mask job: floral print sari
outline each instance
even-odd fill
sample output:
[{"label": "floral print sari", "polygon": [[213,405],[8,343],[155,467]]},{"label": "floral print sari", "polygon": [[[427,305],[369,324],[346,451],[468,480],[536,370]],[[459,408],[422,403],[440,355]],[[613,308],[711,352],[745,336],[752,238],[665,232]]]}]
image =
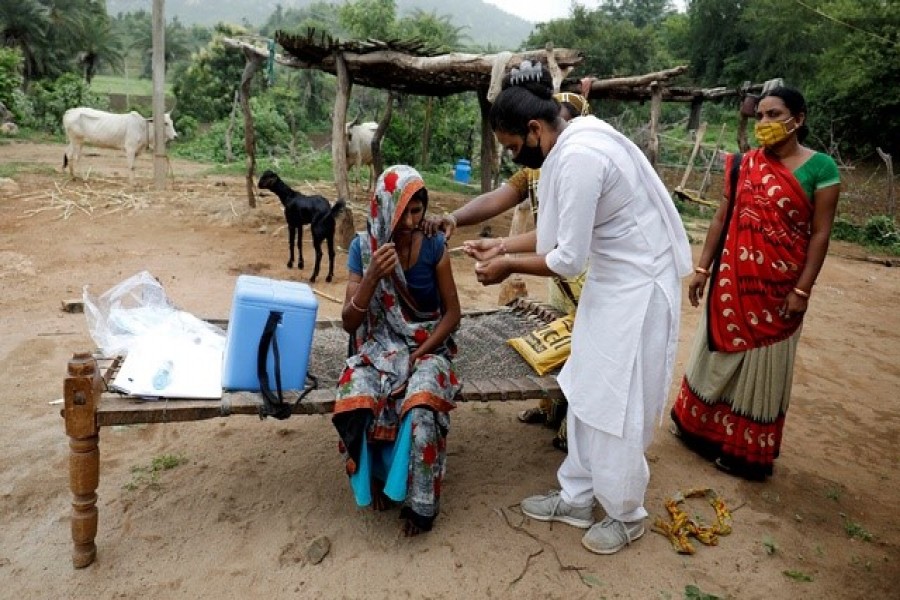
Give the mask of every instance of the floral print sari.
[{"label": "floral print sari", "polygon": [[[456,349],[450,337],[436,351],[410,363],[410,355],[428,337],[442,317],[441,311],[425,312],[418,309],[406,286],[403,270],[399,264],[392,276],[379,281],[363,322],[351,338],[352,350],[338,383],[333,422],[340,436],[339,445],[358,505],[365,506],[371,502],[373,485],[391,499],[404,504],[403,514],[423,530],[429,530],[437,513],[446,457],[446,438],[449,428],[448,412],[455,407],[454,397],[462,390],[452,362]],[[421,176],[411,167],[400,165],[387,168],[379,179],[371,199],[366,232],[360,234],[363,269],[368,268],[374,252],[389,240],[411,197],[424,186]]]}]

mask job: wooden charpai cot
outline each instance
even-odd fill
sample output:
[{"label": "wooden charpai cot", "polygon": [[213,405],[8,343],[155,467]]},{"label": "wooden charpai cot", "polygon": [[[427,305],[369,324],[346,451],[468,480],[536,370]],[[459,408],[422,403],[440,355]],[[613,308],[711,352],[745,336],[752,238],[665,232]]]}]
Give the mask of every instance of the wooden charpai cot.
[{"label": "wooden charpai cot", "polygon": [[[98,528],[97,490],[99,483],[99,432],[101,427],[153,423],[174,423],[240,415],[259,415],[262,398],[257,392],[226,392],[217,400],[176,399],[149,400],[115,393],[107,389],[122,364],[123,357],[107,357],[86,352],[75,354],[69,362],[64,385],[64,406],[61,412],[69,442],[69,483],[72,496],[71,531],[73,543],[73,566],[81,569],[93,563],[97,552],[95,540]],[[506,343],[507,339],[520,336],[546,324],[561,315],[553,309],[526,298],[518,298],[505,307],[492,310],[465,313],[455,337],[460,352],[455,361],[464,387],[457,400],[473,402],[564,398],[554,375],[536,376],[528,365]],[[347,335],[336,320],[321,320],[316,323],[309,372],[319,377],[319,387],[294,406],[293,414],[324,414],[333,411],[334,387],[346,354]],[[212,323],[227,326],[222,320]]]}]

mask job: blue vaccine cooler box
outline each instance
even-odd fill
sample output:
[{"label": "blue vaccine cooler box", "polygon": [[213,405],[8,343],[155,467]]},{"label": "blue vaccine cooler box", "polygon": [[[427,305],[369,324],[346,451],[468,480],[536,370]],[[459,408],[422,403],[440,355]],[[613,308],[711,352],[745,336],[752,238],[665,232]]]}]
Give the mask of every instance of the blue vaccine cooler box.
[{"label": "blue vaccine cooler box", "polygon": [[[274,280],[256,276],[240,275],[236,283],[227,334],[223,363],[222,387],[227,390],[259,391],[260,387],[257,372],[257,361],[260,341],[271,312],[281,313],[281,320],[275,331],[280,359],[280,370],[283,390],[298,390],[304,387],[311,349],[318,305],[317,299],[308,285],[299,282]],[[276,391],[274,368],[274,353],[270,345],[268,350],[267,369],[270,390]]]}]

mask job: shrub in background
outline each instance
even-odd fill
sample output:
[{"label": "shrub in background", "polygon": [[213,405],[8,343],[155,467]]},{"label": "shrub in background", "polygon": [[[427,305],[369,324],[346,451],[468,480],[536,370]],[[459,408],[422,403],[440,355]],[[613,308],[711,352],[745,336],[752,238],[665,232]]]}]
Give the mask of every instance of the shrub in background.
[{"label": "shrub in background", "polygon": [[22,56],[18,49],[0,47],[0,101],[11,111],[17,120],[21,118],[15,111],[16,104],[15,97],[16,92],[21,89],[23,78],[21,74]]},{"label": "shrub in background", "polygon": [[26,126],[56,134],[62,134],[62,117],[65,111],[71,108],[82,106],[92,107],[104,110],[108,108],[107,97],[91,92],[89,87],[79,75],[67,73],[54,80],[44,80],[34,84],[29,95],[33,110],[30,121],[22,123]]}]

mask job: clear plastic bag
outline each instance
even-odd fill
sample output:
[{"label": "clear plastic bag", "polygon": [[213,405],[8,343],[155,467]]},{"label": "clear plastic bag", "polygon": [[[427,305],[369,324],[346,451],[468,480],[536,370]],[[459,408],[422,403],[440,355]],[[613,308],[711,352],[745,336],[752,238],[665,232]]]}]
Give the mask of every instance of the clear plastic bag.
[{"label": "clear plastic bag", "polygon": [[214,347],[220,349],[224,347],[225,335],[223,330],[175,307],[167,297],[160,283],[148,271],[143,271],[116,285],[98,297],[91,296],[86,285],[83,291],[84,310],[91,337],[105,355],[127,354],[131,348],[149,338],[162,342],[185,343]]}]

